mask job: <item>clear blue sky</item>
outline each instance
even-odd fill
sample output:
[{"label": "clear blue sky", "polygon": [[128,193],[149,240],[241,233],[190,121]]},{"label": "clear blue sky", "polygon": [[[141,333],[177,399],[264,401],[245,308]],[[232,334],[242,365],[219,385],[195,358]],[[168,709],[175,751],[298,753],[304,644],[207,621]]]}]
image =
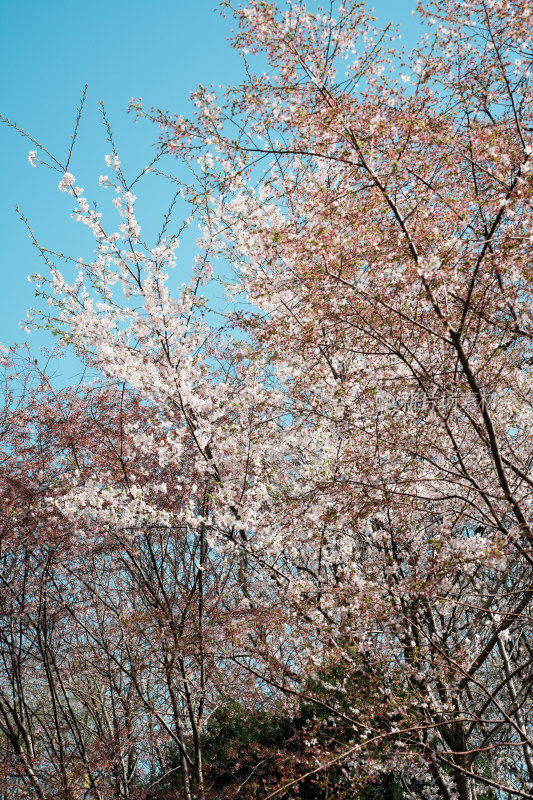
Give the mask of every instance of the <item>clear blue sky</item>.
[{"label": "clear blue sky", "polygon": [[[233,21],[220,17],[215,0],[100,0],[79,4],[64,0],[18,3],[4,1],[0,37],[0,113],[17,122],[62,160],[68,150],[78,102],[85,82],[89,85],[87,105],[71,169],[89,197],[104,198],[97,185],[99,173],[105,173],[104,154],[110,152],[99,117],[99,101],[103,99],[114,130],[126,176],[137,174],[150,160],[158,130],[148,123],[135,124],[126,111],[130,97],[143,98],[144,103],[185,115],[189,110],[189,93],[199,84],[224,84],[238,81],[242,74],[240,58],[227,44]],[[14,211],[16,202],[29,218],[42,245],[74,255],[90,255],[92,244],[90,233],[70,219],[71,199],[57,191],[58,176],[42,167],[32,169],[26,157],[33,146],[12,130],[0,124],[0,144],[2,155],[2,180],[0,184],[0,267],[1,273],[0,310],[0,342],[9,345],[27,338],[18,325],[35,301],[27,275],[45,270]],[[416,0],[373,0],[379,22],[402,21],[405,39],[410,43],[417,35],[416,23],[410,14]],[[169,192],[155,188],[139,198],[137,206],[142,226],[155,232],[168,203]],[[188,278],[193,251],[182,251],[182,275],[176,274],[177,283]],[[29,336],[33,347],[51,344],[51,338],[34,332]]]}]

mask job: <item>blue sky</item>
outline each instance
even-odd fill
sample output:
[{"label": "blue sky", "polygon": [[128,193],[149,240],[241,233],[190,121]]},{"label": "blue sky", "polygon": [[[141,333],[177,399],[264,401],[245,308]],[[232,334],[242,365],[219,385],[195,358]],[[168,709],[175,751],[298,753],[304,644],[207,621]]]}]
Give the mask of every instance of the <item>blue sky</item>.
[{"label": "blue sky", "polygon": [[[25,3],[3,3],[0,37],[0,113],[16,122],[63,160],[68,149],[83,85],[88,84],[87,105],[70,169],[89,197],[103,198],[97,177],[105,171],[104,155],[110,151],[100,119],[99,100],[103,100],[112,124],[126,177],[138,173],[151,159],[158,131],[152,124],[135,122],[126,112],[129,99],[141,97],[146,104],[179,113],[188,114],[190,92],[200,83],[205,85],[237,82],[242,75],[240,57],[227,43],[233,20],[221,18],[214,0],[143,0],[96,0],[82,4],[56,0],[46,4],[32,0]],[[15,203],[29,219],[41,244],[74,256],[90,255],[92,244],[90,233],[70,219],[71,199],[57,191],[58,175],[40,166],[33,170],[26,159],[32,144],[7,127],[0,124],[0,144],[2,155],[2,180],[0,184],[0,267],[1,273],[0,310],[0,342],[6,345],[29,338],[18,325],[34,302],[33,287],[27,280],[28,275],[45,269],[14,210]],[[418,28],[410,13],[416,0],[375,0],[372,4],[380,22],[401,21],[407,44],[415,40]],[[138,199],[137,208],[144,231],[156,231],[169,200],[170,192],[156,184]],[[193,253],[191,248],[182,252],[176,281],[187,280]],[[34,348],[54,342],[46,334],[32,332],[29,340]]]}]

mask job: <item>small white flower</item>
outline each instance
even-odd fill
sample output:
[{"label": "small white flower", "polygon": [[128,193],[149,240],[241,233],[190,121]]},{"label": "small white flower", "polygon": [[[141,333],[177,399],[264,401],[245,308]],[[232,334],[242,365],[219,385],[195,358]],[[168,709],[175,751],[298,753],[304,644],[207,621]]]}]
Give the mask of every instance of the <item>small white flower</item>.
[{"label": "small white flower", "polygon": [[114,171],[118,170],[120,166],[120,162],[117,156],[113,154],[109,154],[105,156],[105,160],[108,167],[111,167]]},{"label": "small white flower", "polygon": [[30,150],[28,154],[28,160],[31,165],[31,166],[36,167],[37,155],[37,151],[35,150]]},{"label": "small white flower", "polygon": [[59,190],[63,192],[67,191],[67,189],[73,185],[75,178],[73,174],[65,172],[58,186]]}]

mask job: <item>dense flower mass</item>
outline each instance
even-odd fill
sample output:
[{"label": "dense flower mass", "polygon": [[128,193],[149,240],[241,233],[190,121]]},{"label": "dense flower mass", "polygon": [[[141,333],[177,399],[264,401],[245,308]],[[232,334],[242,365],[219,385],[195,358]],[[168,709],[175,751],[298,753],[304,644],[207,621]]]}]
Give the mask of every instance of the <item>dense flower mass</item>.
[{"label": "dense flower mass", "polygon": [[[110,176],[99,176],[121,221],[112,233],[64,164],[59,187],[77,203],[72,216],[93,231],[95,259],[60,268],[45,251],[51,274],[33,276],[47,309],[40,318],[97,373],[100,381],[60,393],[20,353],[1,353],[6,373],[2,474],[2,556],[5,570],[0,613],[0,647],[7,673],[0,681],[0,774],[7,796],[103,800],[174,798],[436,798],[443,800],[533,798],[532,475],[533,205],[533,39],[527,0],[437,0],[418,9],[428,34],[411,54],[394,51],[395,29],[380,30],[364,6],[350,0],[322,8],[253,0],[232,10],[238,25],[233,42],[246,61],[245,83],[221,96],[200,86],[190,120],[131,106],[161,126],[161,149],[149,170],[165,157],[194,175],[176,194],[202,227],[192,279],[176,289],[172,279],[179,237],[169,234],[170,211],[157,242],[146,244],[116,151],[104,157]],[[220,262],[231,310],[222,317],[206,300]]]}]

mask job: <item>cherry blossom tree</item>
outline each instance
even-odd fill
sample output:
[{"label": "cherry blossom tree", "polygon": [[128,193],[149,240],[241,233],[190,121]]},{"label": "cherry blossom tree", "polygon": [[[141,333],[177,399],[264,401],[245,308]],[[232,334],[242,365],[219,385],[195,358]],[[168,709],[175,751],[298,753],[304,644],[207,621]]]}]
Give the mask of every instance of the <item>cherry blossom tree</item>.
[{"label": "cherry blossom tree", "polygon": [[[5,353],[5,402],[2,424],[2,498],[0,648],[4,668],[0,685],[0,751],[7,796],[74,799],[84,794],[96,798],[146,798],[159,782],[170,745],[178,749],[183,797],[204,797],[202,762],[202,727],[213,710],[236,695],[253,697],[253,682],[226,663],[227,622],[239,597],[237,564],[210,552],[205,526],[195,530],[184,521],[192,503],[205,504],[210,485],[183,454],[179,472],[155,457],[143,462],[132,451],[132,427],[137,437],[150,435],[151,421],[141,403],[122,386],[87,385],[58,391],[33,361],[17,350]],[[127,495],[130,503],[157,475],[160,482],[166,481],[164,509],[183,520],[174,526],[126,522],[102,525],[94,519],[108,510],[103,492]],[[167,504],[170,493],[174,498],[174,509]]]},{"label": "cherry blossom tree", "polygon": [[[76,454],[78,435],[51,484],[53,458],[44,460],[44,478],[27,473],[31,492],[39,483],[46,525],[78,543],[77,556],[29,572],[33,583],[43,571],[58,597],[57,616],[73,627],[67,651],[83,659],[75,713],[33,589],[27,594],[24,550],[18,553],[13,598],[31,597],[32,664],[22,657],[30,645],[6,632],[2,648],[15,654],[11,684],[19,694],[2,700],[9,751],[34,796],[47,796],[34,766],[48,746],[65,797],[75,796],[82,776],[94,796],[133,797],[133,776],[162,758],[160,742],[174,743],[185,798],[203,795],[202,725],[224,696],[281,700],[288,715],[314,708],[301,734],[308,751],[307,773],[293,763],[263,790],[264,798],[294,794],[310,780],[335,770],[338,796],[353,797],[392,774],[407,796],[453,798],[533,797],[531,586],[531,367],[532,121],[530,8],[524,0],[437,0],[418,9],[429,33],[411,54],[396,52],[394,29],[379,30],[363,6],[349,1],[311,10],[298,0],[284,6],[254,0],[232,11],[239,25],[233,42],[246,60],[246,80],[220,98],[204,87],[195,94],[196,116],[188,120],[133,108],[161,125],[163,147],[150,169],[160,173],[162,156],[193,171],[180,187],[202,229],[193,278],[177,289],[171,285],[177,240],[164,229],[154,246],[145,243],[134,210],[136,181],[127,183],[114,144],[102,179],[122,220],[111,233],[65,163],[50,162],[76,206],[74,216],[96,236],[95,259],[62,265],[41,246],[51,274],[33,276],[46,305],[45,322],[105,379],[99,402],[99,443]],[[222,326],[202,295],[219,258],[232,267],[224,281],[234,306]],[[40,670],[48,696],[43,712],[26,669]],[[47,744],[37,753],[29,733],[39,724]],[[125,410],[116,417],[117,385],[124,386]],[[52,722],[58,706],[71,728]],[[74,732],[90,715],[89,737]]]},{"label": "cherry blossom tree", "polygon": [[254,2],[234,12],[240,27],[233,43],[244,53],[262,54],[269,67],[220,101],[207,89],[197,92],[198,118],[189,122],[156,114],[167,146],[190,159],[194,146],[210,148],[200,164],[210,179],[204,216],[213,250],[235,264],[234,296],[253,304],[257,311],[235,315],[251,342],[256,362],[272,379],[284,457],[269,463],[270,502],[253,530],[264,551],[290,553],[299,597],[314,597],[323,641],[342,648],[347,640],[369,659],[391,659],[419,699],[398,710],[410,735],[400,745],[423,759],[441,795],[471,799],[482,784],[523,797],[533,777],[528,721],[531,647],[528,633],[531,555],[530,500],[530,293],[532,107],[530,7],[525,2],[437,2],[419,9],[430,33],[412,55],[393,56],[390,30],[379,31],[360,5],[346,3],[314,13],[298,2],[279,10],[274,4]]}]

